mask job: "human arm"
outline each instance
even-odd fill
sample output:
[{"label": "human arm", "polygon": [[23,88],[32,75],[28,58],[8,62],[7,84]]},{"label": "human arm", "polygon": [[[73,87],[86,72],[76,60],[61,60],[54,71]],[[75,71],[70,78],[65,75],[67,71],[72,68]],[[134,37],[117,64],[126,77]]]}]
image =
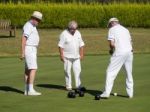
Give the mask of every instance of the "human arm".
[{"label": "human arm", "polygon": [[83,40],[80,32],[79,33],[79,44],[80,48],[79,49],[80,59],[82,60],[84,57],[84,48],[85,44]]},{"label": "human arm", "polygon": [[111,29],[113,28],[109,29],[108,34],[108,40],[107,38],[109,45],[109,49],[110,47],[109,53],[111,56],[114,52],[115,48],[115,37],[113,29]]},{"label": "human arm", "polygon": [[60,59],[63,63],[64,61],[64,54],[63,53],[64,49],[60,47],[59,47]]},{"label": "human arm", "polygon": [[64,61],[64,49],[65,37],[63,33],[62,32],[59,38],[58,46],[60,57],[60,59],[63,63]]},{"label": "human arm", "polygon": [[25,56],[25,50],[26,40],[27,40],[25,36],[23,36],[21,40],[21,55],[20,59],[23,60]]},{"label": "human arm", "polygon": [[80,54],[80,59],[82,60],[84,57],[84,47],[82,47],[84,46],[80,47],[80,52],[79,50]]},{"label": "human arm", "polygon": [[30,24],[28,23],[26,23],[23,28],[23,32],[21,42],[21,55],[20,59],[23,60],[25,56],[25,48],[27,40],[29,37],[32,31],[31,29],[32,29]]},{"label": "human arm", "polygon": [[108,40],[109,44],[109,48],[110,48],[109,53],[111,56],[114,52],[115,46],[114,44],[114,41],[110,40]]}]

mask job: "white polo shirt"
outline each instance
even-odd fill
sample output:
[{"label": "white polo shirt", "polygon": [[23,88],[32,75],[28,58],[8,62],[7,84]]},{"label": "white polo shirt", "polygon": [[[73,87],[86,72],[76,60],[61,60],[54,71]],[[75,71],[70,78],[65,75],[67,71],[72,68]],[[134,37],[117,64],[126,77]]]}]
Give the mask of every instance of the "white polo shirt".
[{"label": "white polo shirt", "polygon": [[38,32],[36,28],[37,27],[33,25],[32,26],[31,21],[29,21],[24,25],[23,30],[23,37],[24,35],[27,39],[26,44],[28,46],[38,46],[39,42],[39,36]]},{"label": "white polo shirt", "polygon": [[114,41],[115,45],[115,50],[114,54],[119,55],[124,53],[129,52],[132,50],[132,44],[131,40],[132,42],[131,37],[129,31],[124,27],[119,24],[117,25],[116,25],[113,27],[109,29],[108,36],[108,40]]},{"label": "white polo shirt", "polygon": [[77,30],[76,30],[74,35],[70,34],[71,33],[67,30],[65,30],[61,33],[60,37],[60,39],[58,45],[58,46],[64,49],[64,57],[69,58],[78,58],[80,57],[79,52],[80,47],[84,46],[84,43],[81,36],[80,32]]}]

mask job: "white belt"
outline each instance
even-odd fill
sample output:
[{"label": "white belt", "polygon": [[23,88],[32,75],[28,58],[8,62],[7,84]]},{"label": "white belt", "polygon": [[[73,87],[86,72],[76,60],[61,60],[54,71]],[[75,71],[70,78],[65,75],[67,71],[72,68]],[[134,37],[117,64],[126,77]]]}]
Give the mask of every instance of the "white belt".
[{"label": "white belt", "polygon": [[37,45],[27,45],[25,46],[37,47],[39,46]]}]

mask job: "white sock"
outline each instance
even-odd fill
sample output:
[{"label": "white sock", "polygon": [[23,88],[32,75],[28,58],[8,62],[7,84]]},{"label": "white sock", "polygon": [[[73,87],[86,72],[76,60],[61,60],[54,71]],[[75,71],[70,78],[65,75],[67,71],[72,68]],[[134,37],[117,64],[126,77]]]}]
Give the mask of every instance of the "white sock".
[{"label": "white sock", "polygon": [[29,84],[28,87],[29,87],[29,91],[34,91],[33,84]]},{"label": "white sock", "polygon": [[30,89],[29,88],[28,84],[25,84],[25,90],[26,92]]}]

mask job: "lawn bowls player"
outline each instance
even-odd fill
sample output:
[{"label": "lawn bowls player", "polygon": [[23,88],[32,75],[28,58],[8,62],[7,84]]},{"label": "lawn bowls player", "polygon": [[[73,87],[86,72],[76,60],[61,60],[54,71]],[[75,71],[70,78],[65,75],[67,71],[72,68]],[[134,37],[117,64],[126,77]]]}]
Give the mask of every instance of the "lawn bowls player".
[{"label": "lawn bowls player", "polygon": [[73,66],[73,70],[75,79],[75,85],[78,90],[81,86],[81,82],[80,78],[81,68],[80,60],[82,60],[84,55],[83,51],[84,43],[83,41],[80,33],[77,29],[78,26],[77,23],[78,22],[72,21],[70,23],[69,21],[68,28],[61,33],[60,38],[58,45],[60,54],[60,58],[62,62],[63,60],[64,65],[65,77],[66,85],[66,89],[68,90],[72,90],[72,84],[71,73],[71,69]]},{"label": "lawn bowls player", "polygon": [[34,90],[33,86],[35,78],[36,72],[38,67],[37,66],[37,49],[39,42],[39,36],[36,26],[37,28],[37,26],[42,19],[42,13],[38,12],[39,11],[34,11],[32,15],[30,20],[27,22],[25,24],[23,28],[22,45],[22,55],[21,59],[24,59],[25,57],[25,90],[24,95],[40,95],[42,94]]},{"label": "lawn bowls player", "polygon": [[106,72],[106,76],[105,91],[99,96],[101,97],[108,98],[110,95],[111,91],[113,87],[114,81],[118,73],[122,67],[123,66],[125,68],[126,72],[126,90],[129,97],[130,98],[134,97],[133,96],[133,84],[132,69],[133,55],[132,48],[132,44],[131,37],[129,32],[126,28],[119,24],[119,20],[116,18],[111,18],[108,23],[109,30],[108,35],[108,40],[110,48],[110,52],[111,56],[110,62]]}]

